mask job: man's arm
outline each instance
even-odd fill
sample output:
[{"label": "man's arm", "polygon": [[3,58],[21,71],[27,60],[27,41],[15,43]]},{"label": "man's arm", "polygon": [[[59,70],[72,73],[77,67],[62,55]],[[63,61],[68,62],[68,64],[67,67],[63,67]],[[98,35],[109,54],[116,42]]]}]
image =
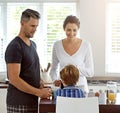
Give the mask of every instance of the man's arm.
[{"label": "man's arm", "polygon": [[23,92],[38,96],[42,98],[46,98],[50,96],[51,96],[51,90],[48,88],[44,88],[42,89],[36,88],[30,85],[22,79],[19,77],[21,65],[18,63],[9,63],[8,65],[7,63],[8,75],[10,84],[11,84],[21,91],[23,91]]}]

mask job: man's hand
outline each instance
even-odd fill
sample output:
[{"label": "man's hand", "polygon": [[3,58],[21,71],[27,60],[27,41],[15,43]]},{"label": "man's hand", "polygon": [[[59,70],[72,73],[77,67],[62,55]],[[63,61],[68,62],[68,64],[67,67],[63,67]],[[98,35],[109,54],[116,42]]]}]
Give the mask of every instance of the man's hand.
[{"label": "man's hand", "polygon": [[52,92],[51,88],[42,88],[42,90],[41,88],[38,96],[41,98],[48,98],[46,99],[50,98],[51,95],[52,97]]},{"label": "man's hand", "polygon": [[40,82],[40,89],[44,88],[44,81],[42,79]]}]

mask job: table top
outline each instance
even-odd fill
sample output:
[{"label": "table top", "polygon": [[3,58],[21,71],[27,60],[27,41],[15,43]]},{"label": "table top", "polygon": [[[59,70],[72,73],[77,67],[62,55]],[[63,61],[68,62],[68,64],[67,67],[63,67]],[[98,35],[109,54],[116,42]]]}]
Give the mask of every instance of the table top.
[{"label": "table top", "polygon": [[[99,113],[120,113],[120,101],[118,98],[114,104],[110,104],[106,102],[107,103],[101,104],[99,104]],[[56,108],[56,104],[54,100],[42,99],[40,101],[39,107],[40,106],[39,108],[41,109],[39,109],[40,113],[46,113],[50,112],[55,113]]]},{"label": "table top", "polygon": [[[107,102],[107,99],[105,103],[101,104],[99,104],[99,113],[120,113],[120,93],[118,93],[116,98],[116,102],[111,104]],[[56,105],[55,101],[54,100],[42,99],[40,101],[39,107],[40,105],[40,110],[39,108],[40,113],[46,113],[51,112],[55,113]]]},{"label": "table top", "polygon": [[[120,93],[117,93],[115,103],[109,103],[107,99],[106,98],[106,102],[105,100],[104,103],[98,105],[120,105]],[[40,104],[55,104],[57,103],[53,100],[49,99],[41,99],[40,102]],[[88,96],[88,98],[89,98],[89,97]]]}]

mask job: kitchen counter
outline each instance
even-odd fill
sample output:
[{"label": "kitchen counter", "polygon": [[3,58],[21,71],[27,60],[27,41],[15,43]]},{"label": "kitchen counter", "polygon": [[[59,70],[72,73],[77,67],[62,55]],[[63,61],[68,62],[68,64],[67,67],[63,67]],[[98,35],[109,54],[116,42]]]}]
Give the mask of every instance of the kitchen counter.
[{"label": "kitchen counter", "polygon": [[8,83],[4,82],[0,82],[0,88],[7,88],[8,87]]},{"label": "kitchen counter", "polygon": [[[88,86],[89,90],[92,89],[93,89],[94,92],[98,92],[99,90],[103,90],[103,91],[107,90],[107,82],[112,80],[88,80]],[[113,80],[111,81],[117,82],[117,92],[120,92],[120,80]]]},{"label": "kitchen counter", "polygon": [[112,81],[116,80],[114,81],[120,81],[120,76],[94,76],[92,77],[87,77],[87,80],[101,80],[106,81],[104,80],[108,81],[106,80]]},{"label": "kitchen counter", "polygon": [[87,79],[88,84],[91,85],[100,85],[100,86],[102,85],[106,85],[108,81],[112,81],[117,83],[117,86],[120,86],[120,79],[114,80],[116,79],[112,80],[114,79],[105,80],[101,80],[93,78],[89,79]]}]

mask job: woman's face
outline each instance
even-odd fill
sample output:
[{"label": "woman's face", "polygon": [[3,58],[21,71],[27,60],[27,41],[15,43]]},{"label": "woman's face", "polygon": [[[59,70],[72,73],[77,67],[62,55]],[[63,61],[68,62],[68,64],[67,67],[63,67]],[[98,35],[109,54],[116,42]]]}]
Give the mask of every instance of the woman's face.
[{"label": "woman's face", "polygon": [[78,26],[76,24],[72,23],[67,23],[69,24],[66,24],[65,30],[64,28],[67,38],[72,38],[76,37],[76,36],[78,32]]}]

